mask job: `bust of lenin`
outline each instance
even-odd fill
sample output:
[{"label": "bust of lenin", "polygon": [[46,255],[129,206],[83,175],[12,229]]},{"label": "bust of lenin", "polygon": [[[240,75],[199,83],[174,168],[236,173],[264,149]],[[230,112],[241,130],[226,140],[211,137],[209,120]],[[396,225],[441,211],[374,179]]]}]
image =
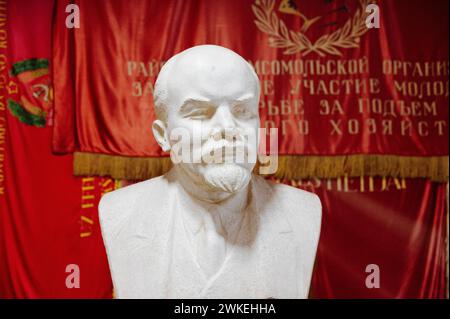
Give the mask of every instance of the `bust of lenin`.
[{"label": "bust of lenin", "polygon": [[[100,223],[116,296],[118,298],[307,298],[319,238],[321,222],[321,202],[315,194],[282,184],[274,183],[252,173],[255,164],[250,161],[212,161],[194,160],[194,155],[187,160],[177,161],[168,173],[109,193],[103,196],[99,205]],[[184,150],[203,155],[226,150],[254,150],[255,146],[240,134],[245,130],[257,130],[260,124],[258,108],[260,91],[259,80],[251,65],[236,53],[223,47],[212,45],[202,45],[190,48],[172,57],[163,66],[155,84],[154,101],[157,118],[152,125],[153,135],[164,151],[171,151],[179,140],[174,138],[172,133],[177,130],[194,137],[196,128],[201,126],[199,143],[192,139]],[[235,133],[233,140],[223,138],[227,130]]]}]

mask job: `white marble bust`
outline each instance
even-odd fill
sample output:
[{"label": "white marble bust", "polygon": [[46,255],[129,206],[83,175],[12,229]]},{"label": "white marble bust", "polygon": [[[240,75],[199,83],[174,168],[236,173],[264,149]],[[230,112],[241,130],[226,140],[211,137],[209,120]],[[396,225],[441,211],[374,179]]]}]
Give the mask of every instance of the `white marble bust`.
[{"label": "white marble bust", "polygon": [[[114,191],[103,196],[99,206],[101,228],[117,298],[307,298],[319,238],[321,222],[321,203],[317,195],[290,186],[274,183],[252,173],[255,164],[250,161],[194,162],[189,160],[177,162],[167,174]],[[196,149],[202,154],[228,149],[235,150],[239,147],[255,151],[255,147],[239,134],[244,129],[257,129],[260,124],[258,108],[260,91],[259,80],[253,69],[241,56],[226,48],[212,45],[201,45],[186,50],[172,57],[162,68],[155,84],[154,100],[157,117],[152,126],[154,136],[163,150],[170,151],[178,141],[171,133],[180,128],[195,136],[194,128],[201,124],[201,143],[190,142],[190,151]],[[233,140],[223,138],[226,130],[232,130],[238,136]]]}]

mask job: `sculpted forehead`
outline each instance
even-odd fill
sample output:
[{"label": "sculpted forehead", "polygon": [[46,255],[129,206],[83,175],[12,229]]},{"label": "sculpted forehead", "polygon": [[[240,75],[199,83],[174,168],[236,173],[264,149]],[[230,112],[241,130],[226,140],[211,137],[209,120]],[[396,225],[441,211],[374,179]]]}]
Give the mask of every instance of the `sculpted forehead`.
[{"label": "sculpted forehead", "polygon": [[202,46],[189,49],[176,56],[171,67],[168,77],[168,93],[171,106],[180,106],[184,99],[191,95],[199,95],[212,100],[229,99],[238,98],[243,95],[251,93],[257,94],[257,80],[252,72],[248,63],[241,57],[232,51],[218,46]]}]

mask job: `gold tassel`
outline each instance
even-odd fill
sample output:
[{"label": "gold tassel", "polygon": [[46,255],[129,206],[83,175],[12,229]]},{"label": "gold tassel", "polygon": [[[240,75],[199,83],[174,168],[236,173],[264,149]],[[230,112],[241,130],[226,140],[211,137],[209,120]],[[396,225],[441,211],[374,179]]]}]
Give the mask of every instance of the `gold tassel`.
[{"label": "gold tassel", "polygon": [[[448,182],[449,160],[448,156],[417,157],[390,155],[359,155],[332,156],[284,155],[278,157],[278,170],[272,175],[278,179],[296,180],[314,177],[319,178],[335,178],[346,175],[350,177],[367,176],[385,176],[405,178],[428,178],[437,182]],[[169,157],[130,157],[78,152],[74,153],[74,176],[109,176],[115,179],[138,180],[143,180],[162,175],[170,169],[172,165]],[[254,172],[258,172],[258,164]]]}]

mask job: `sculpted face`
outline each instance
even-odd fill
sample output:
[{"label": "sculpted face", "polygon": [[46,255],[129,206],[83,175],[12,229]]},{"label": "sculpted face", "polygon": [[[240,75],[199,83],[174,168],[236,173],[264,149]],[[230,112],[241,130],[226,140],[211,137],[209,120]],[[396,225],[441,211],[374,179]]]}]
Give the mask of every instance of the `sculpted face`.
[{"label": "sculpted face", "polygon": [[[256,154],[257,140],[248,137],[250,132],[256,137],[260,121],[258,112],[259,92],[259,83],[255,73],[244,59],[232,51],[218,46],[205,45],[191,48],[177,55],[167,62],[160,75],[155,87],[156,102],[165,105],[165,119],[155,121],[153,125],[154,135],[164,150],[173,149],[180,140],[180,132],[186,132],[190,135],[189,150],[191,158],[178,164],[184,173],[195,183],[206,190],[233,193],[243,188],[248,184],[254,164],[249,162],[248,157],[243,161],[239,161],[236,154],[240,152]],[[207,155],[232,155],[228,157],[218,156],[222,159],[213,163],[204,160]],[[199,142],[194,142],[200,136]],[[184,148],[181,152],[188,151]]]}]

